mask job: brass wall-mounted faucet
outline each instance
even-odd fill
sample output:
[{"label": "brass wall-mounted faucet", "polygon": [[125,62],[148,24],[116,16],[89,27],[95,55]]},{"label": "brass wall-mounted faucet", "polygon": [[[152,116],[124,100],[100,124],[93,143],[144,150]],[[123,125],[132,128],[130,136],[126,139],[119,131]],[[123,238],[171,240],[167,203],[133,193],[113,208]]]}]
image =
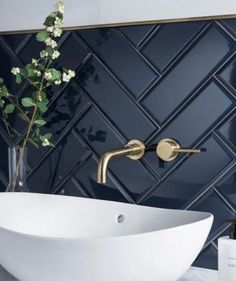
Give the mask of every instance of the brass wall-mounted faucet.
[{"label": "brass wall-mounted faucet", "polygon": [[142,158],[146,150],[147,151],[151,151],[155,150],[158,157],[164,161],[172,161],[181,153],[199,153],[205,150],[203,149],[181,148],[178,142],[172,139],[167,138],[162,140],[156,145],[152,145],[146,148],[142,142],[138,140],[132,140],[126,144],[124,148],[117,150],[110,151],[103,154],[99,162],[97,172],[97,183],[106,184],[107,176],[107,169],[109,161],[114,158],[124,156],[128,157],[133,160],[137,160]]},{"label": "brass wall-mounted faucet", "polygon": [[181,148],[179,143],[176,141],[172,139],[167,138],[162,140],[157,144],[156,151],[158,157],[164,161],[168,161],[166,162],[172,161],[181,153],[199,153],[204,151],[204,149],[182,148]]},{"label": "brass wall-mounted faucet", "polygon": [[125,147],[119,150],[115,150],[104,153],[99,162],[97,172],[97,183],[106,184],[106,179],[107,167],[110,160],[114,158],[124,156],[128,157],[133,160],[137,160],[143,157],[145,150],[145,146],[141,141],[137,140],[131,140]]}]

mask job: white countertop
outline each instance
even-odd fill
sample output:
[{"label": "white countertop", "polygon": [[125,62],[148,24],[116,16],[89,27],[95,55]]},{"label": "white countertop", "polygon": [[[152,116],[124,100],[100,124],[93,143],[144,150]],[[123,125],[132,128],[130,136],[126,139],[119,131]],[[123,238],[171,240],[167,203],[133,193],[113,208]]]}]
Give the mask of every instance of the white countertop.
[{"label": "white countertop", "polygon": [[[217,271],[199,268],[193,267],[191,267],[184,275],[179,281],[217,281]],[[0,281],[18,281],[14,278],[8,273],[0,266]]]}]

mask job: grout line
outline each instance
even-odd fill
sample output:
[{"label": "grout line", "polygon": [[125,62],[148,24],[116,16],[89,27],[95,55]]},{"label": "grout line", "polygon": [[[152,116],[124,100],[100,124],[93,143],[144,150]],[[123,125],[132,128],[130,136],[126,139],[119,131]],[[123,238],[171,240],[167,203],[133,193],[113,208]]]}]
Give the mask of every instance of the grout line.
[{"label": "grout line", "polygon": [[158,32],[164,25],[153,25],[153,26],[149,31],[141,40],[138,44],[137,48],[138,48],[140,52],[142,48],[150,42],[150,41]]},{"label": "grout line", "polygon": [[202,198],[203,198],[205,194],[209,192],[211,189],[213,190],[214,185],[228,173],[231,169],[235,167],[236,164],[233,160],[230,164],[223,169],[223,172],[220,173],[208,183],[204,186],[206,187],[203,186],[204,190],[203,192],[197,195],[194,199],[189,202],[188,202],[187,206],[184,207],[185,210],[189,209],[191,207],[198,201]]},{"label": "grout line", "polygon": [[78,35],[87,47],[90,52],[93,53],[93,56],[96,60],[101,66],[108,74],[117,84],[127,95],[128,97],[137,107],[147,119],[150,122],[156,127],[158,128],[160,127],[158,123],[146,113],[142,107],[129,90],[117,77],[109,67],[96,53],[83,38],[79,35]]},{"label": "grout line", "polygon": [[213,185],[213,189],[217,194],[224,202],[225,206],[226,204],[236,215],[236,209],[224,195],[215,187]]},{"label": "grout line", "polygon": [[93,152],[87,151],[79,158],[78,162],[72,169],[68,171],[66,175],[64,175],[63,179],[60,179],[51,189],[50,193],[57,193],[61,188],[72,176],[75,172],[77,170],[91,157],[92,153]]},{"label": "grout line", "polygon": [[33,167],[32,169],[27,176],[27,177],[31,177],[31,175],[35,173],[39,166],[43,164],[43,163],[50,154],[55,150],[57,146],[68,133],[72,130],[74,125],[78,120],[80,115],[84,114],[84,112],[88,111],[91,106],[90,104],[86,104],[82,110],[77,113],[71,121],[71,122],[68,123],[60,135],[55,143],[55,147],[53,147],[47,150]]},{"label": "grout line", "polygon": [[123,31],[121,31],[117,29],[113,29],[113,31],[117,33],[117,34],[121,40],[129,45],[138,55],[138,56],[142,58],[146,63],[153,71],[154,72],[159,76],[161,76],[161,74],[160,70],[149,61],[130,41],[122,32]]},{"label": "grout line", "polygon": [[162,75],[151,84],[149,86],[142,94],[139,98],[139,101],[143,101],[155,87],[157,83],[158,83],[165,79],[165,78],[172,70],[180,60],[184,58],[192,47],[193,45],[200,41],[205,34],[206,31],[211,28],[212,23],[211,22],[207,24],[203,27],[203,28],[191,42],[178,54],[170,64],[169,62],[169,66],[164,69],[164,71],[162,71]]}]

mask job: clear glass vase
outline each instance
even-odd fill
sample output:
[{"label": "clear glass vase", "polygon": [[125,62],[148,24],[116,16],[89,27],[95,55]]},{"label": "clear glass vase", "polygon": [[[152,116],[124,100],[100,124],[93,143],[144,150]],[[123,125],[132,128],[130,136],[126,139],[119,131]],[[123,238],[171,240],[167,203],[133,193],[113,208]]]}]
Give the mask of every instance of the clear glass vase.
[{"label": "clear glass vase", "polygon": [[29,192],[26,179],[27,157],[27,147],[24,148],[20,147],[11,147],[9,148],[8,149],[8,159],[9,179],[9,183],[7,187],[6,192]]}]

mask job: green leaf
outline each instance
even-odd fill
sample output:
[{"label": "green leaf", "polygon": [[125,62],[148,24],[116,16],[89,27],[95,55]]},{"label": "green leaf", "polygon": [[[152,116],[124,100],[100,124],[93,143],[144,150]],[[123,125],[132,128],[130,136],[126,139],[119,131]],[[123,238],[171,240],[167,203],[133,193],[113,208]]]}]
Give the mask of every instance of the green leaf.
[{"label": "green leaf", "polygon": [[4,100],[0,100],[0,107],[2,108],[5,104]]},{"label": "green leaf", "polygon": [[51,26],[55,25],[54,24],[55,16],[56,18],[57,14],[58,13],[54,12],[50,14],[45,20],[44,25],[48,27]]},{"label": "green leaf", "polygon": [[51,70],[52,78],[53,76],[52,80],[60,80],[61,76],[61,72],[60,71],[55,69],[56,68],[52,68]]},{"label": "green leaf", "polygon": [[36,39],[36,40],[40,42],[44,42],[49,36],[49,33],[47,31],[43,31],[38,33],[37,32]]},{"label": "green leaf", "polygon": [[13,113],[13,112],[15,108],[16,107],[12,104],[10,104],[6,105],[6,107],[4,109],[4,113],[7,114]]},{"label": "green leaf", "polygon": [[46,51],[49,55],[50,56],[52,56],[53,52],[54,54],[54,49],[52,47],[48,47],[47,46]]},{"label": "green leaf", "polygon": [[36,105],[34,101],[32,101],[34,100],[28,97],[25,98],[22,98],[21,102],[24,107],[31,107]]},{"label": "green leaf", "polygon": [[30,63],[26,65],[25,68],[27,72],[35,69],[35,66],[32,64]]},{"label": "green leaf", "polygon": [[46,124],[47,122],[45,120],[41,119],[38,119],[33,122],[33,123],[39,126],[42,126]]},{"label": "green leaf", "polygon": [[0,84],[3,84],[4,83],[4,79],[0,77]]},{"label": "green leaf", "polygon": [[22,79],[20,74],[17,74],[16,77],[16,83],[19,84],[22,82]]},{"label": "green leaf", "polygon": [[35,75],[34,70],[36,69],[34,65],[32,64],[28,64],[25,66],[26,76],[30,77],[34,77]]},{"label": "green leaf", "polygon": [[35,147],[39,148],[39,146],[36,141],[36,140],[31,137],[32,138],[28,138],[28,141],[34,145]]},{"label": "green leaf", "polygon": [[23,68],[21,68],[20,73],[21,75],[26,76],[27,74],[27,70]]},{"label": "green leaf", "polygon": [[38,138],[40,134],[40,129],[37,127],[35,130],[35,134]]},{"label": "green leaf", "polygon": [[28,122],[29,121],[24,113],[20,112],[19,115],[19,117],[23,120]]},{"label": "green leaf", "polygon": [[49,140],[52,138],[52,134],[50,133],[46,133],[48,134],[42,135],[41,134],[40,139],[42,142],[45,138]]},{"label": "green leaf", "polygon": [[6,86],[2,86],[1,91],[1,95],[6,96],[10,95],[9,94],[7,89]]},{"label": "green leaf", "polygon": [[43,113],[47,111],[47,104],[44,102],[39,102],[38,105],[39,110],[42,114]]}]

